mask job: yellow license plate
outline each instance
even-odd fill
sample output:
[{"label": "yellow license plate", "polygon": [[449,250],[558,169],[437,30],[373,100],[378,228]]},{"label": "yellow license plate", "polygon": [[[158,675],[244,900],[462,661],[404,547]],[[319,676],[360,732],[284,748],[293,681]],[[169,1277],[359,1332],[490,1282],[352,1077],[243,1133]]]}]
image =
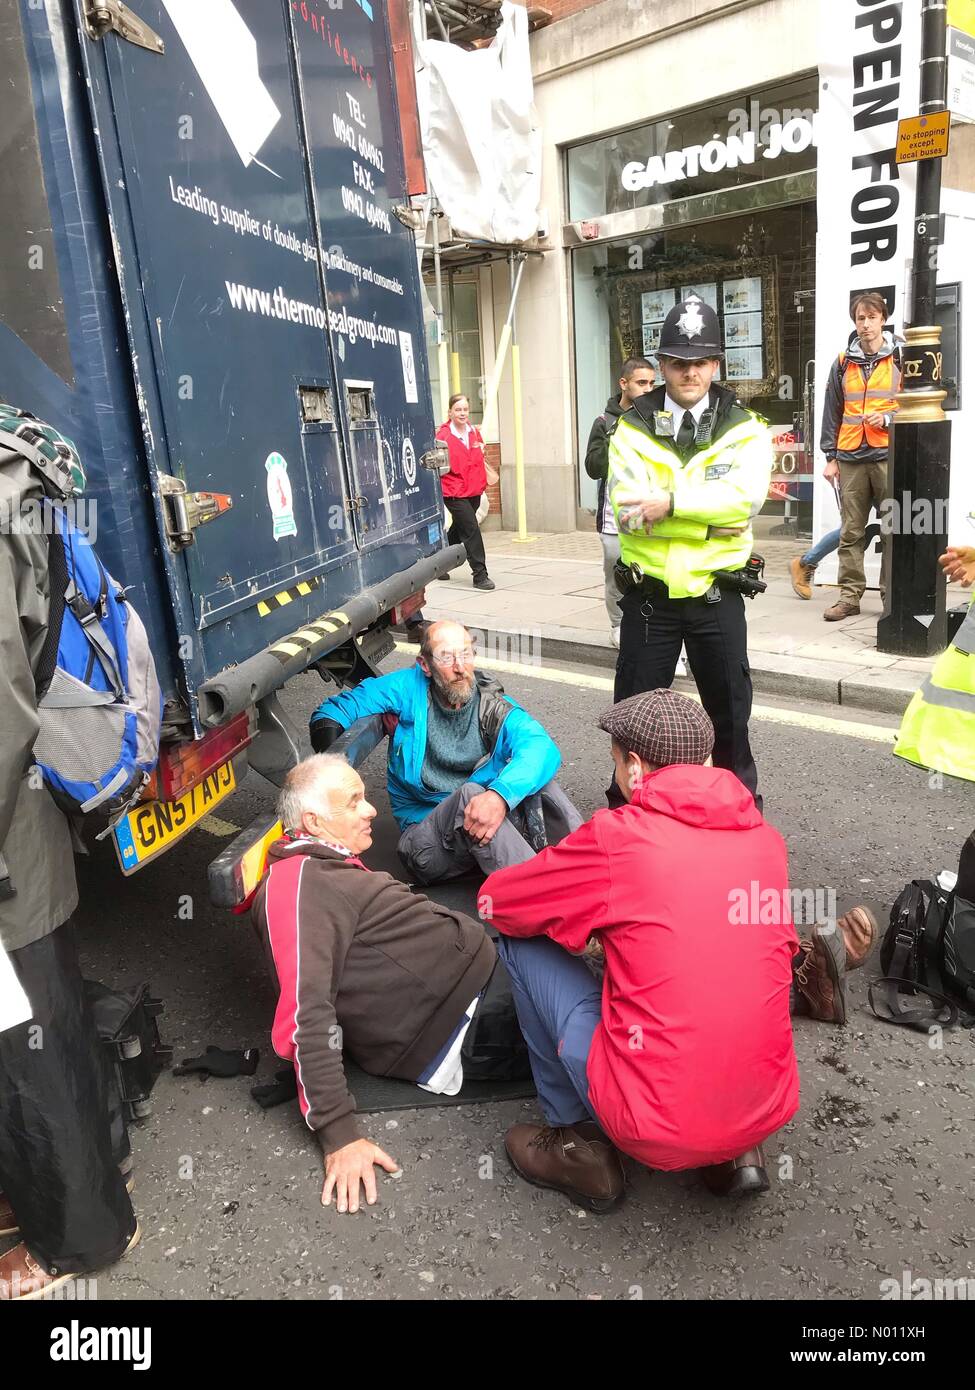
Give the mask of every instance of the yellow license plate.
[{"label": "yellow license plate", "polygon": [[227,761],[173,802],[150,801],[140,804],[126,815],[114,829],[116,849],[124,873],[133,873],[147,862],[166,850],[235,789],[236,780],[232,761]]}]

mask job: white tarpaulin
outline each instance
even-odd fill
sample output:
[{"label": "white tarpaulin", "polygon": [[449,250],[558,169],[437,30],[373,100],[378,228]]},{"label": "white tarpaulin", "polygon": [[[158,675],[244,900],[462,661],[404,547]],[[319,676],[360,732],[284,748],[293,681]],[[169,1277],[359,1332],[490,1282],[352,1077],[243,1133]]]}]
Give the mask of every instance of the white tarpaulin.
[{"label": "white tarpaulin", "polygon": [[429,180],[454,232],[478,239],[510,244],[530,240],[538,231],[541,190],[541,134],[534,105],[526,10],[507,1],[501,8],[502,24],[489,46],[471,52],[446,42],[421,38],[417,42],[417,89],[425,164]]}]

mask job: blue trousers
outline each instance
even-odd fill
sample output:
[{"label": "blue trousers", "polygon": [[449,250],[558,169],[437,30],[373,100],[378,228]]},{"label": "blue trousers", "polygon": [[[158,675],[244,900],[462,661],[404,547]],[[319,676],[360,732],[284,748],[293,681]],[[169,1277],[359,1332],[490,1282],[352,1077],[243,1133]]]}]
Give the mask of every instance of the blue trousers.
[{"label": "blue trousers", "polygon": [[589,1103],[586,1067],[593,1034],[600,1020],[602,986],[579,957],[570,954],[546,937],[519,939],[500,936],[496,944],[509,973],[519,1023],[529,1050],[532,1073],[542,1110],[548,1125],[564,1126],[596,1118]]},{"label": "blue trousers", "polygon": [[[801,557],[801,564],[815,568],[826,556],[838,548],[841,535],[841,526],[827,533]],[[864,552],[868,549],[881,530],[879,523],[871,523],[865,528],[864,543]]]}]

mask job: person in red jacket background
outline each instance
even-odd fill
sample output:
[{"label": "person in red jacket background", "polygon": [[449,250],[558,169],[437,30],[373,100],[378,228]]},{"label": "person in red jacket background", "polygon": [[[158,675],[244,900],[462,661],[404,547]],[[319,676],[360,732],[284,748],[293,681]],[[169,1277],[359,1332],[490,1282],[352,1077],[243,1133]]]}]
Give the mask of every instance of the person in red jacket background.
[{"label": "person in red jacket background", "polygon": [[[449,544],[463,543],[472,570],[474,587],[483,590],[493,590],[495,585],[488,575],[484,545],[476,515],[480,499],[487,487],[483,440],[475,426],[470,423],[470,405],[467,395],[455,394],[449,397],[449,418],[437,432],[437,438],[448,444],[450,472],[441,478],[444,500],[453,520],[446,537]],[[449,580],[450,574],[439,576],[442,580]]]},{"label": "person in red jacket background", "polygon": [[[618,1150],[655,1169],[703,1168],[711,1190],[733,1196],[768,1189],[761,1144],[789,1121],[798,1108],[799,1090],[789,1007],[832,1023],[845,1021],[842,974],[863,961],[874,939],[871,926],[856,908],[839,922],[816,928],[800,946],[792,923],[786,847],[734,774],[710,765],[714,728],[698,704],[670,689],[657,689],[620,702],[601,717],[599,726],[611,735],[617,783],[628,804],[603,812],[531,861],[490,874],[480,891],[479,914],[502,933],[497,948],[507,967],[546,1125],[515,1124],[504,1140],[511,1163],[527,1181],[563,1192],[595,1211],[607,1211],[622,1197],[624,1181]],[[605,977],[601,986],[581,956],[594,932],[605,953]]]}]

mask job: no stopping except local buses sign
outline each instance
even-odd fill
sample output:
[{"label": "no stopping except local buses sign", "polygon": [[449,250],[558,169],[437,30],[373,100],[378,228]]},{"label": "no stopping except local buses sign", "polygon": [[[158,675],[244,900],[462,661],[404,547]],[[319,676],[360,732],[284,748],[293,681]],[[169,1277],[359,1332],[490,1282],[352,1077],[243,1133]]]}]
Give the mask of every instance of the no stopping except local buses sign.
[{"label": "no stopping except local buses sign", "polygon": [[912,162],[928,158],[941,158],[947,155],[948,147],[950,114],[947,110],[900,120],[898,126],[896,160],[898,164]]}]

